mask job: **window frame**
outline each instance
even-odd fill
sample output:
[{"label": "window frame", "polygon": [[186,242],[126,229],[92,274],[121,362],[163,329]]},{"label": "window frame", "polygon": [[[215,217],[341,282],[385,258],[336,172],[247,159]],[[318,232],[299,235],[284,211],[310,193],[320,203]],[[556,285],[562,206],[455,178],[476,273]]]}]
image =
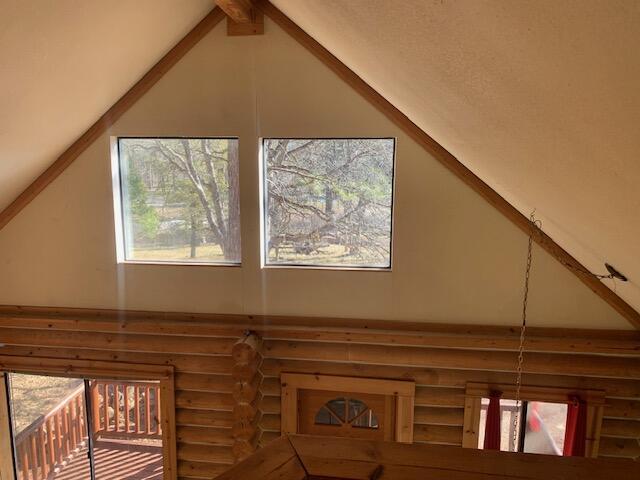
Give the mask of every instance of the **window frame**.
[{"label": "window frame", "polygon": [[[572,389],[560,387],[548,387],[521,385],[520,398],[527,401],[533,401],[568,404],[573,401],[569,397],[578,396],[587,403],[587,421],[585,457],[597,458],[598,454],[601,428],[605,402],[605,392],[601,390],[585,389]],[[493,390],[502,392],[501,399],[515,400],[516,394],[516,386],[509,384],[467,383],[465,393],[463,440],[462,444],[463,448],[471,448],[478,449],[478,444],[481,404],[482,398],[488,398]]]},{"label": "window frame", "polygon": [[[163,480],[177,480],[178,476],[177,467],[177,452],[175,414],[174,366],[166,366],[71,359],[63,359],[43,357],[31,357],[0,355],[0,372],[2,376],[0,384],[5,389],[0,395],[6,397],[5,373],[16,373],[38,375],[57,375],[72,378],[91,378],[121,380],[151,380],[158,381],[160,385],[160,403],[162,422]],[[13,436],[9,443],[11,454],[0,449],[0,457],[11,457],[11,469],[1,461],[0,467],[14,475],[7,478],[15,478],[15,461]],[[6,406],[0,400],[0,419],[4,424],[3,414],[8,405],[8,398],[5,398]],[[9,424],[9,433],[11,433],[11,420],[8,416]],[[0,435],[4,435],[4,430],[0,424]],[[5,442],[0,442],[0,446],[6,448]],[[4,475],[4,470],[0,470],[0,474]]]},{"label": "window frame", "polygon": [[[239,136],[186,136],[182,135],[168,136],[152,136],[119,135],[110,137],[110,145],[112,188],[114,220],[114,228],[116,248],[116,264],[135,265],[177,266],[212,267],[242,267],[242,258],[236,262],[215,262],[168,260],[139,260],[126,258],[126,250],[125,221],[123,195],[123,178],[120,160],[120,140],[133,139],[142,140],[146,139],[157,140],[194,139],[235,140],[239,142]],[[237,188],[240,192],[240,178]],[[240,242],[242,238],[242,232],[240,227]]]},{"label": "window frame", "polygon": [[[353,136],[347,137],[302,137],[280,136],[265,136],[259,138],[259,152],[258,156],[259,172],[259,183],[260,247],[260,269],[297,269],[320,270],[331,270],[381,272],[393,272],[394,246],[395,208],[397,155],[398,137],[388,136],[371,137],[363,136],[357,137]],[[393,150],[391,184],[391,199],[390,218],[389,263],[389,267],[367,266],[314,265],[298,264],[273,264],[268,262],[266,219],[266,212],[265,208],[268,198],[268,189],[266,185],[266,169],[265,142],[269,140],[389,140],[393,141]]]},{"label": "window frame", "polygon": [[281,373],[281,434],[297,434],[299,429],[298,390],[338,391],[357,396],[357,394],[373,394],[389,396],[395,398],[395,416],[393,429],[395,442],[408,443],[413,443],[413,429],[415,390],[415,382],[408,380],[393,380],[313,374]]}]

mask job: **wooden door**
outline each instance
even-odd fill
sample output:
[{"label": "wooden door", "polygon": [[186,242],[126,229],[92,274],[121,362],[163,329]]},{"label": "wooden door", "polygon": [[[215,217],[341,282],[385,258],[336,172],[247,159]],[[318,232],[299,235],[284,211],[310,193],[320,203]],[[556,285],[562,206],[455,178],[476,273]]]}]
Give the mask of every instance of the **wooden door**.
[{"label": "wooden door", "polygon": [[298,395],[298,432],[304,434],[331,436],[390,441],[394,440],[395,408],[395,398],[389,395],[363,394],[335,391],[328,391],[301,389]]}]

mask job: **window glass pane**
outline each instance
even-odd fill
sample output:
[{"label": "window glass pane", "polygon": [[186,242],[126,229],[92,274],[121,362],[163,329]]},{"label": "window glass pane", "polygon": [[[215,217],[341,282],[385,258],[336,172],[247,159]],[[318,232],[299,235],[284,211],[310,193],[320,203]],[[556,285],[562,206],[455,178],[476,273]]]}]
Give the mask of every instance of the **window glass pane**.
[{"label": "window glass pane", "polygon": [[85,404],[84,381],[79,379],[35,375],[9,374],[12,423],[16,456],[18,480],[30,480],[52,478],[59,480],[87,480],[91,479],[88,446],[87,423]]},{"label": "window glass pane", "polygon": [[97,480],[141,479],[152,480],[161,480],[163,476],[163,461],[160,398],[160,386],[158,382],[140,381],[135,382],[92,380],[90,384],[90,395],[92,407],[95,475]]},{"label": "window glass pane", "polygon": [[[515,400],[500,399],[501,421],[501,440],[500,451],[517,451],[519,440],[519,431],[515,429],[514,421],[518,415],[518,411]],[[486,424],[486,415],[489,402],[489,398],[483,398],[481,402],[481,408],[478,438],[478,448],[484,449],[484,439]],[[514,430],[515,432],[515,445],[514,442]]]},{"label": "window glass pane", "polygon": [[[553,455],[562,455],[566,425],[567,405],[555,403],[527,401],[526,426],[525,430],[523,452]],[[514,451],[518,451],[520,431],[516,431],[515,450],[514,449],[514,419],[517,413],[515,400],[501,399],[501,451]],[[484,445],[484,436],[486,424],[486,415],[489,399],[483,398],[480,419],[478,448],[482,449]]]},{"label": "window glass pane", "polygon": [[240,241],[239,182],[238,139],[214,138],[119,138],[119,144],[125,260],[162,262],[239,263],[241,258]]},{"label": "window glass pane", "polygon": [[338,417],[341,421],[345,422],[346,406],[346,402],[345,398],[338,398],[327,402],[326,407]]},{"label": "window glass pane", "polygon": [[524,453],[533,453],[553,455],[562,455],[566,425],[567,409],[567,405],[563,404],[542,402],[528,402],[527,415],[527,426],[525,435],[524,448]]},{"label": "window glass pane", "polygon": [[395,140],[388,139],[265,139],[263,147],[265,192],[264,219],[265,229],[264,248],[265,264],[274,265],[390,268],[391,264],[391,237],[394,157]]},{"label": "window glass pane", "polygon": [[325,407],[322,407],[317,413],[315,418],[314,423],[318,425],[340,425],[343,423]]}]

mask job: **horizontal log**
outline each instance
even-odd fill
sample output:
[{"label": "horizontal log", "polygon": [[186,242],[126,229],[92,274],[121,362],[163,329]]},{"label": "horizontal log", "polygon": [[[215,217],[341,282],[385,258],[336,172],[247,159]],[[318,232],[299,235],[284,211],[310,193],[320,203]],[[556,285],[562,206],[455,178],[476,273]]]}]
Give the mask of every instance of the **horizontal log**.
[{"label": "horizontal log", "polygon": [[[281,384],[279,376],[277,377],[264,377],[261,385],[260,390],[264,395],[269,396],[281,396]],[[299,372],[302,373],[309,373],[309,371]]]},{"label": "horizontal log", "polygon": [[193,461],[196,462],[204,462],[216,464],[230,464],[234,461],[233,456],[231,451],[231,447],[221,446],[199,445],[178,443],[177,450],[177,455],[179,460]]},{"label": "horizontal log", "polygon": [[175,403],[178,408],[195,409],[231,411],[235,405],[231,394],[203,392],[177,391],[175,397]]},{"label": "horizontal log", "polygon": [[9,328],[0,328],[0,342],[8,345],[62,347],[81,349],[94,349],[139,352],[174,353],[183,353],[207,355],[230,355],[234,344],[234,338],[213,337],[205,339],[197,337],[149,335],[128,335],[105,333],[96,334],[91,332],[70,332]]},{"label": "horizontal log", "polygon": [[260,391],[260,386],[262,382],[262,375],[256,371],[256,375],[248,382],[236,380],[233,386],[232,395],[237,403],[249,403],[254,400]]},{"label": "horizontal log", "polygon": [[266,414],[262,416],[260,423],[260,428],[264,431],[280,432],[281,426],[281,419],[280,415],[276,414]]},{"label": "horizontal log", "polygon": [[255,417],[261,410],[262,398],[262,394],[258,394],[251,403],[239,403],[234,401],[233,416],[235,421],[252,421]]},{"label": "horizontal log", "polygon": [[463,389],[442,387],[417,387],[415,394],[415,406],[457,407],[464,408],[465,398],[465,390]]},{"label": "horizontal log", "polygon": [[[460,370],[445,368],[406,366],[398,366],[306,360],[266,358],[262,363],[261,370],[264,374],[272,378],[277,377],[283,372],[324,374],[329,375],[344,375],[361,377],[414,380],[417,385],[446,386],[464,388],[467,382],[483,382],[499,384],[515,383],[515,374],[510,372],[501,372],[478,370]],[[610,397],[633,398],[640,398],[640,381],[636,380],[543,374],[535,374],[527,373],[522,380],[528,385],[538,386],[605,390]],[[278,378],[266,380],[263,386],[264,394],[269,394],[266,389],[270,382],[279,382]]]},{"label": "horizontal log", "polygon": [[601,432],[601,436],[613,437],[630,438],[640,439],[640,420],[624,420],[608,418],[604,418],[602,423]]},{"label": "horizontal log", "polygon": [[231,411],[222,411],[200,410],[178,408],[176,411],[176,424],[179,426],[191,426],[212,427],[231,428],[233,424],[233,419]]},{"label": "horizontal log", "polygon": [[[488,351],[475,351],[412,347],[398,347],[351,344],[336,344],[313,342],[266,341],[264,345],[264,357],[333,361],[392,365],[442,367],[460,369],[481,370],[515,371],[517,356],[512,352]],[[535,373],[614,377],[640,379],[640,359],[636,358],[561,354],[535,353],[525,352],[525,359],[523,367],[525,373]]]},{"label": "horizontal log", "polygon": [[413,438],[414,442],[443,444],[456,445],[462,446],[463,427],[457,426],[426,425],[415,425]]},{"label": "horizontal log", "polygon": [[605,402],[604,413],[604,417],[611,418],[622,418],[640,420],[640,401],[633,400],[615,399],[606,398]]},{"label": "horizontal log", "polygon": [[[246,330],[252,330],[267,338],[304,338],[310,340],[341,341],[368,343],[379,343],[386,335],[388,344],[406,344],[403,342],[422,342],[415,344],[427,346],[427,342],[440,342],[451,336],[454,342],[428,345],[460,348],[460,342],[494,342],[474,344],[472,348],[497,348],[498,342],[508,341],[511,348],[517,348],[519,329],[514,326],[461,325],[447,323],[318,317],[211,314],[91,309],[15,306],[0,306],[0,324],[14,327],[99,332],[166,334],[171,335],[218,336],[240,337]],[[637,354],[640,350],[640,333],[632,331],[530,327],[527,338],[535,348],[552,348],[558,351],[589,353]],[[554,342],[547,347],[538,346],[537,338]],[[335,337],[331,335],[347,335],[343,337]]]},{"label": "horizontal log", "polygon": [[260,410],[265,414],[280,414],[281,408],[281,401],[280,397],[270,396],[264,396],[260,405]]},{"label": "horizontal log", "polygon": [[262,416],[259,411],[252,419],[243,419],[234,421],[231,431],[232,435],[234,439],[243,440],[249,440],[255,437],[256,433],[259,429],[259,425]]},{"label": "horizontal log", "polygon": [[263,431],[258,444],[260,448],[262,448],[267,445],[271,442],[281,437],[280,432],[273,432]]},{"label": "horizontal log", "polygon": [[414,414],[414,423],[417,424],[440,425],[459,426],[463,426],[464,422],[464,408],[428,407],[416,406]]},{"label": "horizontal log", "polygon": [[231,429],[227,428],[206,427],[184,426],[178,426],[176,430],[176,437],[178,441],[183,444],[197,444],[216,445],[231,446],[233,443],[233,439],[231,435]]},{"label": "horizontal log", "polygon": [[640,458],[640,443],[637,439],[602,437],[600,440],[599,449],[599,456],[604,457],[619,457],[635,459]]},{"label": "horizontal log", "polygon": [[232,378],[236,381],[244,382],[251,381],[259,371],[262,361],[262,355],[254,357],[249,363],[234,363],[231,372]]},{"label": "horizontal log", "polygon": [[205,479],[209,480],[216,477],[230,468],[231,464],[198,462],[188,461],[178,461],[178,474],[181,480],[190,479]]},{"label": "horizontal log", "polygon": [[83,350],[80,357],[78,349],[39,347],[32,347],[10,346],[0,347],[0,353],[8,355],[31,356],[54,358],[64,358],[93,360],[162,365],[173,365],[177,372],[194,373],[228,374],[232,370],[233,361],[231,356],[221,356],[211,357],[199,355],[122,352],[114,352],[103,350]]},{"label": "horizontal log", "polygon": [[254,333],[244,336],[234,343],[232,350],[232,355],[236,363],[241,364],[251,363],[261,353],[262,339]]},{"label": "horizontal log", "polygon": [[175,387],[177,390],[209,392],[228,393],[232,393],[234,381],[230,375],[199,374],[185,373],[179,373],[175,375]]}]

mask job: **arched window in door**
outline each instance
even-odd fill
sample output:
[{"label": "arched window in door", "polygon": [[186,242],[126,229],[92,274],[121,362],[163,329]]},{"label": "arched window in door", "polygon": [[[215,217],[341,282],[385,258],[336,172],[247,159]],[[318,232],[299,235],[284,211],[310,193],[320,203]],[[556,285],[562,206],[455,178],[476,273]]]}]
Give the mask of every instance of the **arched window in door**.
[{"label": "arched window in door", "polygon": [[332,399],[319,409],[315,416],[315,425],[326,425],[347,426],[354,428],[379,429],[379,424],[378,419],[375,413],[362,401],[356,398],[346,397],[342,397]]}]

